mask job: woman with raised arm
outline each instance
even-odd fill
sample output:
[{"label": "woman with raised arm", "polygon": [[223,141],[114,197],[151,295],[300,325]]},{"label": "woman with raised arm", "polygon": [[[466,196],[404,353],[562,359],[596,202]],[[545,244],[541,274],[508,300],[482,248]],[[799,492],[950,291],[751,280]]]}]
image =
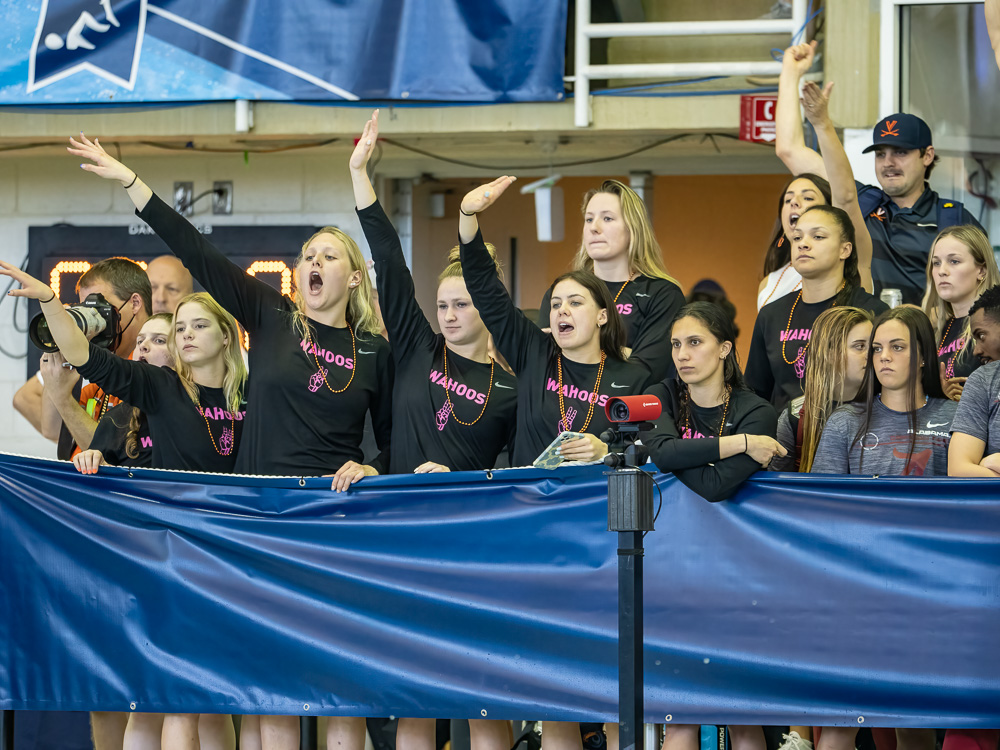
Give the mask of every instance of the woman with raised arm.
[{"label": "woman with raised arm", "polygon": [[[653,381],[659,381],[672,372],[669,343],[663,335],[685,300],[678,283],[668,273],[644,203],[635,191],[617,180],[605,180],[600,187],[585,193],[582,210],[584,219],[582,243],[572,263],[572,269],[590,271],[605,283],[626,329],[628,359],[641,364],[649,370]],[[550,291],[540,303],[539,326],[549,326]]]},{"label": "woman with raised arm", "polygon": [[512,462],[518,466],[530,465],[561,432],[577,432],[584,436],[565,442],[560,451],[566,460],[597,460],[607,454],[607,447],[597,436],[611,425],[603,410],[608,397],[641,393],[648,382],[648,371],[642,366],[623,360],[624,329],[606,285],[589,271],[572,271],[559,276],[550,288],[551,308],[549,319],[551,333],[543,332],[517,309],[496,273],[495,263],[484,243],[476,216],[494,203],[515,178],[505,176],[470,191],[461,201],[459,229],[462,265],[468,290],[497,347],[517,376],[518,391],[517,434]]},{"label": "woman with raised arm", "polygon": [[[516,379],[502,369],[489,354],[489,334],[466,287],[456,247],[438,281],[437,320],[441,333],[435,334],[416,301],[413,283],[396,231],[378,201],[365,168],[378,138],[378,113],[377,109],[364,129],[349,163],[358,215],[374,259],[381,310],[392,347],[396,371],[393,402],[391,473],[493,469],[498,456],[510,440],[516,413]],[[494,257],[494,274],[500,274]]]},{"label": "woman with raised arm", "polygon": [[762,280],[758,288],[757,309],[792,292],[798,291],[801,286],[801,277],[791,265],[791,237],[797,220],[804,211],[815,205],[827,205],[831,203],[830,186],[825,178],[808,172],[790,177],[779,195],[775,229],[765,257]]},{"label": "woman with raised arm", "polygon": [[[120,403],[107,411],[98,424],[90,449],[81,452],[72,458],[75,467],[82,473],[95,473],[101,464],[135,467],[148,467],[152,465],[152,452],[147,419],[141,410],[127,403]],[[172,313],[159,313],[152,316],[144,323],[137,336],[132,359],[160,367],[175,368],[170,341],[173,335]]]},{"label": "woman with raised arm", "polygon": [[960,225],[947,228],[938,234],[931,248],[927,264],[927,292],[923,307],[933,326],[938,343],[937,356],[939,371],[945,395],[952,400],[960,399],[967,377],[980,366],[980,362],[973,354],[970,318],[969,313],[973,304],[984,291],[1000,283],[1000,275],[990,242],[981,229],[971,225]]},{"label": "woman with raised arm", "polygon": [[[78,369],[81,375],[145,414],[152,443],[152,468],[232,474],[245,420],[243,392],[247,372],[240,352],[239,333],[234,320],[205,292],[184,297],[177,308],[169,347],[177,370],[145,361],[129,361],[91,344],[49,287],[9,263],[0,262],[0,275],[9,276],[23,286],[9,294],[39,300],[53,339],[66,360]],[[170,750],[199,750],[199,715],[168,714],[163,717],[132,714],[125,737],[125,750],[144,750],[162,745]],[[215,748],[232,746],[230,716],[206,715],[201,726],[206,735],[206,745]],[[90,474],[98,471],[98,462],[94,460],[80,469]]]},{"label": "woman with raised arm", "polygon": [[[391,473],[419,473],[491,469],[512,437],[516,414],[516,380],[489,355],[489,333],[468,293],[456,247],[438,281],[437,320],[441,333],[435,334],[416,301],[414,286],[396,231],[380,205],[366,169],[378,137],[378,110],[369,119],[349,161],[358,215],[373,255],[381,312],[392,346],[396,374],[393,401]],[[397,750],[435,750],[435,719],[399,718],[396,741]],[[473,750],[508,750],[511,743],[509,721],[470,719],[470,737]],[[500,273],[494,258],[494,274]]]},{"label": "woman with raised arm", "polygon": [[[498,349],[517,376],[518,401],[516,435],[512,461],[514,466],[528,466],[564,431],[580,435],[564,441],[558,451],[564,460],[594,461],[604,457],[609,447],[597,437],[610,426],[604,408],[609,396],[642,394],[650,378],[646,367],[624,360],[625,332],[607,284],[586,269],[563,273],[550,287],[549,333],[543,332],[517,309],[496,273],[496,267],[479,230],[478,216],[498,199],[516,178],[504,176],[471,191],[461,200],[459,224],[462,269],[470,295]],[[578,750],[583,746],[578,723],[545,721],[544,728],[547,750]]]},{"label": "woman with raised arm", "polygon": [[836,307],[823,312],[814,323],[811,341],[812,354],[808,357],[805,376],[804,395],[790,401],[778,416],[777,438],[788,454],[774,459],[769,468],[775,471],[810,472],[818,443],[830,414],[840,405],[855,400],[863,381],[868,360],[868,349],[872,326],[872,315],[867,311],[852,307]]},{"label": "woman with raised arm", "polygon": [[[372,307],[371,282],[360,250],[351,238],[338,228],[326,227],[305,242],[294,265],[295,294],[292,301],[232,263],[193,226],[162,201],[131,170],[107,154],[97,141],[71,139],[69,152],[90,160],[81,167],[106,179],[120,181],[139,213],[198,280],[246,328],[252,342],[248,355],[253,376],[247,394],[249,415],[236,467],[237,473],[304,476],[334,475],[333,488],[340,493],[365,476],[388,471],[393,370],[388,342],[380,336],[381,327]],[[297,750],[299,743],[299,718],[293,716],[261,717],[262,750]],[[351,749],[364,746],[364,719],[345,718],[328,722],[333,743]],[[380,455],[365,465],[361,446],[366,414],[370,412]]]},{"label": "woman with raised arm", "polygon": [[831,81],[821,90],[813,81],[807,81],[803,86],[801,102],[806,116],[816,132],[830,188],[832,205],[847,212],[854,229],[861,287],[866,291],[874,288],[871,273],[873,246],[858,200],[857,184],[847,155],[837,135],[828,111],[829,99],[834,85]]},{"label": "woman with raised arm", "polygon": [[681,482],[711,503],[726,499],[751,475],[784,453],[774,436],[777,420],[773,407],[746,387],[739,365],[735,344],[735,324],[719,306],[705,302],[693,302],[682,308],[669,332],[677,375],[647,391],[661,399],[663,413],[654,430],[643,434],[643,440],[653,461],[661,471],[674,473]]}]

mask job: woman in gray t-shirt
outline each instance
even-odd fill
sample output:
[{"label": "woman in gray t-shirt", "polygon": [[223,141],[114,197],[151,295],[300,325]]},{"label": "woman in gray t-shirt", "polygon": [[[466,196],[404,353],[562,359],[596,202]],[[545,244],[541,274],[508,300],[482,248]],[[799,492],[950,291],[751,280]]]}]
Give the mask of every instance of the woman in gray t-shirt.
[{"label": "woman in gray t-shirt", "polygon": [[957,405],[944,397],[938,373],[934,336],[929,320],[921,310],[911,307],[897,307],[879,316],[873,327],[868,367],[857,402],[838,408],[829,419],[819,444],[812,469],[813,473],[857,474],[891,476],[946,476],[950,427]]}]

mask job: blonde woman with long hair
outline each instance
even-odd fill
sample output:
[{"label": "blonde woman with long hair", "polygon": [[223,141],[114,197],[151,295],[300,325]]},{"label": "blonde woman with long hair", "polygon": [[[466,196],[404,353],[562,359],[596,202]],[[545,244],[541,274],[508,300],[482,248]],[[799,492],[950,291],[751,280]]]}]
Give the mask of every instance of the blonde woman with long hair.
[{"label": "blonde woman with long hair", "polygon": [[[335,227],[325,227],[304,243],[293,267],[294,299],[289,298],[236,266],[183,217],[157,197],[136,173],[107,154],[96,139],[91,141],[82,135],[70,141],[69,153],[90,160],[81,167],[105,179],[119,181],[142,217],[195,277],[241,324],[250,336],[249,367],[253,372],[247,395],[249,415],[236,467],[238,474],[318,476],[334,474],[332,488],[340,493],[362,478],[388,471],[390,438],[393,362],[373,305],[371,281],[359,247],[348,235]],[[300,721],[294,716],[266,716],[259,719],[262,750],[298,750]],[[350,749],[364,743],[364,719],[344,718],[331,720],[328,741]],[[380,454],[366,463],[361,446],[365,420],[369,412]]]},{"label": "blonde woman with long hair", "polygon": [[[243,395],[247,372],[240,353],[239,334],[234,320],[206,293],[188,295],[178,304],[169,345],[177,370],[147,362],[126,360],[105,349],[91,344],[49,286],[8,263],[0,262],[0,275],[9,276],[22,285],[10,295],[38,299],[53,339],[65,359],[90,381],[99,384],[102,389],[141,410],[146,417],[152,442],[152,468],[232,474],[246,416]],[[162,746],[171,750],[198,750],[203,733],[207,747],[232,747],[235,742],[229,715],[167,714],[132,714],[125,735],[124,750],[145,750]],[[76,467],[83,473],[96,473],[104,457],[98,450],[81,453]]]},{"label": "blonde woman with long hair", "polygon": [[770,466],[775,471],[810,471],[822,431],[830,415],[840,404],[851,401],[856,397],[864,378],[873,318],[868,311],[853,307],[834,307],[820,314],[813,325],[811,352],[806,364],[804,395],[795,399],[778,415],[777,439],[787,451],[787,456],[775,457]]},{"label": "blonde woman with long hair", "polygon": [[923,307],[934,328],[938,345],[937,360],[943,388],[947,398],[959,400],[966,378],[981,364],[973,355],[969,312],[976,299],[987,289],[1000,283],[1000,275],[990,242],[982,230],[972,225],[961,225],[947,228],[938,234],[931,248],[926,267],[927,289]]},{"label": "blonde woman with long hair", "polygon": [[[584,224],[581,245],[572,262],[572,270],[590,271],[605,283],[626,329],[628,360],[644,365],[654,381],[659,381],[673,373],[670,342],[665,334],[677,313],[686,301],[677,281],[667,272],[645,205],[635,191],[617,180],[605,180],[600,187],[586,192],[583,203]],[[541,301],[538,318],[539,326],[549,326],[550,292]]]}]

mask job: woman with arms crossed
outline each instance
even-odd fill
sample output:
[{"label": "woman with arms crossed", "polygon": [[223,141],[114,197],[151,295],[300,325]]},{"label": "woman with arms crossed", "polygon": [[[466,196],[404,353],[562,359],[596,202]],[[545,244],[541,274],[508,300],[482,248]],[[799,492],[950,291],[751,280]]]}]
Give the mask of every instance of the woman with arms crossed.
[{"label": "woman with arms crossed", "polygon": [[689,488],[711,502],[726,499],[751,475],[785,452],[774,437],[777,420],[773,407],[746,387],[740,370],[735,344],[736,336],[734,322],[719,306],[704,302],[694,302],[682,308],[671,328],[670,337],[677,376],[647,390],[663,403],[663,414],[655,429],[642,436],[653,461],[661,471],[672,472]]},{"label": "woman with arms crossed", "polygon": [[[250,335],[249,366],[253,373],[247,396],[249,416],[236,468],[237,473],[272,475],[321,476],[334,472],[333,488],[340,493],[365,476],[388,471],[391,415],[392,365],[388,343],[379,335],[381,328],[372,306],[371,283],[358,245],[338,228],[326,227],[305,242],[294,266],[295,295],[292,301],[232,263],[193,226],[163,202],[132,171],[108,155],[98,142],[83,137],[71,140],[70,152],[91,161],[81,167],[106,179],[121,181],[141,218],[153,228],[198,280],[245,328]],[[262,750],[297,750],[299,743],[299,719],[293,716],[261,717]],[[363,718],[336,718],[328,722],[328,743],[354,750],[363,747],[365,730]],[[370,413],[381,455],[365,465],[360,447],[366,414]]]}]

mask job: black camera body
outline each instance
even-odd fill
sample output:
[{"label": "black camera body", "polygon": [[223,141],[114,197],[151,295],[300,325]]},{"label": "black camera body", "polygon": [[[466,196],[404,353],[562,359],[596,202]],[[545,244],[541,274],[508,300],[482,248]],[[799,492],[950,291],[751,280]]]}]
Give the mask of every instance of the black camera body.
[{"label": "black camera body", "polygon": [[[120,316],[118,309],[108,302],[101,293],[92,293],[79,305],[70,306],[66,309],[78,327],[94,345],[114,351],[121,341],[121,335],[119,330]],[[54,341],[43,313],[39,313],[30,321],[28,333],[33,344],[44,352],[57,352],[58,348]]]}]

